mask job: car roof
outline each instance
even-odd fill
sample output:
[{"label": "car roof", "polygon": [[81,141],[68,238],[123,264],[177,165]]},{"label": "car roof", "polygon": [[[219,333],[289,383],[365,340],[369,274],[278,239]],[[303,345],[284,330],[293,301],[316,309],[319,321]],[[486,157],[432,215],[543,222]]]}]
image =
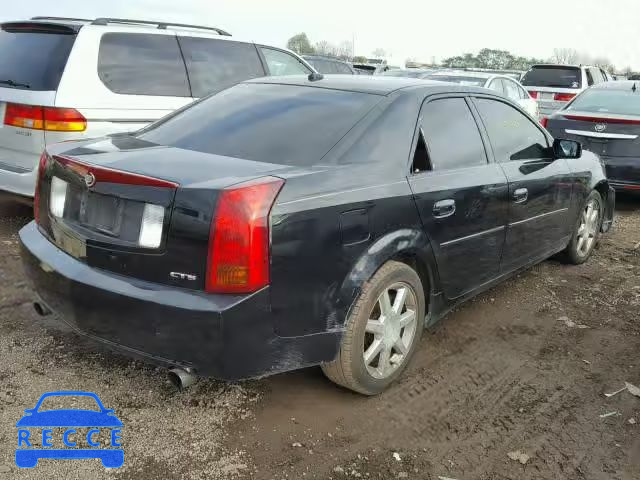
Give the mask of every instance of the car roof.
[{"label": "car roof", "polygon": [[378,76],[327,75],[315,80],[310,80],[310,76],[295,75],[297,76],[264,77],[245,81],[244,83],[277,84],[283,85],[304,86],[382,95],[387,95],[398,90],[414,88],[431,89],[435,92],[444,91],[486,92],[486,89],[463,86],[457,84],[404,77]]},{"label": "car roof", "polygon": [[599,89],[622,90],[632,90],[635,84],[637,90],[640,92],[640,81],[636,80],[617,80],[615,81],[602,82],[589,88],[592,89]]},{"label": "car roof", "polygon": [[547,64],[537,64],[531,65],[530,69],[531,68],[543,68],[547,67],[568,68],[600,68],[598,67],[593,65],[575,64],[559,64],[549,63]]}]

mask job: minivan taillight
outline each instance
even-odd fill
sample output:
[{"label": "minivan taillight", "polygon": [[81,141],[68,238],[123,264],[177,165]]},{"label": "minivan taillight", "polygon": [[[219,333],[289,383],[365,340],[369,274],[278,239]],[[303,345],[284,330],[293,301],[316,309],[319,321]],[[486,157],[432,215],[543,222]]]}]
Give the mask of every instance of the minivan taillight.
[{"label": "minivan taillight", "polygon": [[39,130],[67,132],[78,132],[86,130],[87,122],[85,118],[81,113],[74,109],[69,108],[47,107],[10,103],[6,103],[4,124],[9,126]]},{"label": "minivan taillight", "polygon": [[268,285],[270,281],[270,244],[269,215],[276,198],[284,184],[284,180],[274,177],[267,177],[232,186],[222,190],[218,199],[216,211],[211,224],[209,243],[206,284],[206,291],[213,293],[252,293]]},{"label": "minivan taillight", "polygon": [[42,154],[39,161],[38,168],[36,184],[34,195],[34,218],[37,224],[40,220],[39,208],[40,198],[40,191],[42,179],[48,162],[50,158],[46,150]]},{"label": "minivan taillight", "polygon": [[567,102],[573,99],[576,95],[577,94],[569,93],[556,93],[554,96],[554,100],[557,101]]}]

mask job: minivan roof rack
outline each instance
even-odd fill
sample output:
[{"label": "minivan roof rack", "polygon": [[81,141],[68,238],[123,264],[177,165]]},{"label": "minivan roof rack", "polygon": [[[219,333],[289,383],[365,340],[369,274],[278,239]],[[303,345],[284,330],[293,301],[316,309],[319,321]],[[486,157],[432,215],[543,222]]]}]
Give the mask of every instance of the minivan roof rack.
[{"label": "minivan roof rack", "polygon": [[177,23],[172,22],[152,21],[129,19],[102,17],[89,22],[93,25],[107,25],[111,23],[138,24],[145,25],[153,25],[160,29],[167,29],[167,27],[175,27],[199,29],[214,31],[220,35],[227,36],[231,36],[230,32],[214,27]]},{"label": "minivan roof rack", "polygon": [[31,18],[31,20],[55,20],[66,21],[87,22],[92,22],[92,20],[90,19],[79,18],[67,17],[62,17],[42,16],[36,16]]}]

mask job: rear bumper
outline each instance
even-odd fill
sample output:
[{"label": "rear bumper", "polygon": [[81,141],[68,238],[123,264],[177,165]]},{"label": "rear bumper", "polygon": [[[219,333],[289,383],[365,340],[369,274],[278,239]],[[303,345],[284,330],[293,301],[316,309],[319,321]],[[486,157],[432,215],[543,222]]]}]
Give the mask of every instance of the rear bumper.
[{"label": "rear bumper", "polygon": [[614,187],[618,192],[640,193],[640,158],[630,157],[601,157],[605,165],[609,184]]},{"label": "rear bumper", "polygon": [[[10,165],[0,164],[0,190],[24,197],[33,198],[34,194],[37,175],[37,168],[29,171],[24,171],[23,169],[13,168]],[[38,159],[36,156],[35,161],[36,167]]]},{"label": "rear bumper", "polygon": [[199,374],[229,380],[257,377],[317,364],[333,359],[336,355],[341,332],[330,332],[299,337],[280,337],[275,334],[273,317],[270,308],[268,288],[254,294],[242,296],[213,295],[136,280],[95,269],[64,253],[42,235],[32,221],[19,232],[23,262],[27,273],[42,301],[66,323],[77,331],[124,353],[161,365],[191,367]]}]

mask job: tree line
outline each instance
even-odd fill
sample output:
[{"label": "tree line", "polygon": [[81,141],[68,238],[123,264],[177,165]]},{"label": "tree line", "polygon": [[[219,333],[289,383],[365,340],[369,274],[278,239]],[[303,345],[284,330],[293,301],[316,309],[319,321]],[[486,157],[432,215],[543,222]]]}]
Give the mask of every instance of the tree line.
[{"label": "tree line", "polygon": [[[483,48],[476,54],[468,53],[443,59],[438,66],[453,68],[479,68],[499,70],[513,70],[524,71],[534,64],[548,63],[567,64],[583,64],[596,65],[612,73],[618,71],[611,61],[607,58],[601,57],[594,57],[570,48],[556,48],[549,59],[519,56],[505,50]],[[343,41],[337,44],[322,40],[312,44],[306,33],[302,32],[291,37],[287,42],[287,48],[301,55],[322,55],[331,56],[357,63],[363,63],[368,60],[363,56],[354,56],[353,43],[348,41]],[[383,49],[377,48],[371,54],[377,58],[384,58],[386,53]],[[621,72],[628,74],[632,72],[632,68],[628,67]],[[407,63],[411,62],[408,58]]]}]

